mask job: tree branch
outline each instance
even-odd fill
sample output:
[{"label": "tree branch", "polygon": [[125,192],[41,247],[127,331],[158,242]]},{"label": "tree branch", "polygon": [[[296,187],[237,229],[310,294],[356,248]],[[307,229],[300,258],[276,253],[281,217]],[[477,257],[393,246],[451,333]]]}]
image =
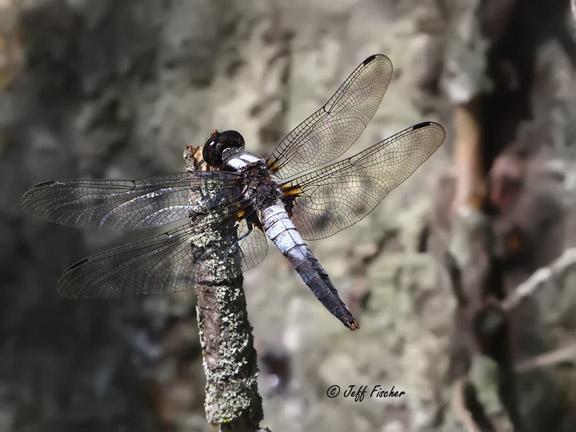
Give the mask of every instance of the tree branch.
[{"label": "tree branch", "polygon": [[[233,221],[224,219],[218,211],[211,211],[202,217],[202,226],[194,233],[192,245],[196,278],[197,315],[206,381],[205,409],[208,422],[220,426],[220,431],[249,432],[260,431],[259,424],[263,417],[262,402],[257,386],[257,365],[256,352],[253,346],[252,328],[248,320],[241,268],[241,259],[237,243],[237,232]],[[203,169],[200,148],[188,147],[184,155],[188,171]],[[207,184],[202,192],[203,198],[207,203],[221,199],[219,190],[213,189]],[[196,222],[191,215],[193,227]]]},{"label": "tree branch", "polygon": [[527,298],[534,295],[539,289],[553,282],[560,277],[571,267],[576,266],[576,248],[571,248],[564,251],[563,254],[549,265],[538,270],[529,278],[520,285],[502,301],[502,308],[508,311],[516,307]]},{"label": "tree branch", "polygon": [[576,354],[576,343],[565,347],[538,355],[517,364],[515,368],[517,372],[522,373],[537,369],[554,366],[563,363],[570,363],[572,366],[575,362]]}]

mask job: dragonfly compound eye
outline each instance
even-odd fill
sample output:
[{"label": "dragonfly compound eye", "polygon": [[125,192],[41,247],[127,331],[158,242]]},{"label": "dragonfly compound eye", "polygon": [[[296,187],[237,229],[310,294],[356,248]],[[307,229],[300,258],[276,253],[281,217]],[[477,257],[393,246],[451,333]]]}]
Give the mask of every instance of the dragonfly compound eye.
[{"label": "dragonfly compound eye", "polygon": [[220,167],[223,163],[222,157],[223,153],[226,149],[232,149],[243,150],[245,143],[244,139],[241,134],[233,130],[221,132],[214,132],[203,148],[203,159],[210,165],[216,167]]}]

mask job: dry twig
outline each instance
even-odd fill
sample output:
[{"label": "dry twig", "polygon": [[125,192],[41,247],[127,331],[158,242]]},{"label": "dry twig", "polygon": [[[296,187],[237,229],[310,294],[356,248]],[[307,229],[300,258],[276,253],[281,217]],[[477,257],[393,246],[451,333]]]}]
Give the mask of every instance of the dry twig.
[{"label": "dry twig", "polygon": [[502,303],[502,309],[508,311],[518,306],[524,300],[532,296],[541,288],[551,283],[555,283],[557,278],[561,277],[567,270],[576,265],[576,248],[571,248],[564,251],[562,255],[549,265],[538,270],[527,280],[518,286]]},{"label": "dry twig", "polygon": [[[262,401],[257,388],[257,370],[256,352],[253,345],[252,328],[248,320],[244,293],[239,250],[234,247],[238,239],[234,222],[221,217],[216,210],[202,217],[202,226],[194,237],[193,251],[196,279],[197,315],[206,381],[205,409],[208,422],[220,426],[220,431],[239,432],[254,432],[261,431],[259,424],[263,418]],[[202,163],[200,150],[196,147],[187,147],[184,157],[189,171],[206,169]],[[218,199],[220,191],[212,190],[208,184],[203,192],[203,199],[208,201]]]},{"label": "dry twig", "polygon": [[576,357],[576,343],[568,346],[542,354],[529,359],[516,365],[516,371],[522,373],[537,369],[554,366],[560,363],[570,362],[570,363],[574,364]]}]

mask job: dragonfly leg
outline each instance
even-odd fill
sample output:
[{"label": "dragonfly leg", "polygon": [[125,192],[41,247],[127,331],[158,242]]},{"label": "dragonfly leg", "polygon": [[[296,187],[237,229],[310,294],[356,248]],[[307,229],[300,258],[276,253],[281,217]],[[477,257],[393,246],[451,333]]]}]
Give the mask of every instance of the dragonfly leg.
[{"label": "dragonfly leg", "polygon": [[243,240],[249,235],[250,235],[253,229],[253,224],[251,218],[247,218],[246,220],[247,228],[248,226],[248,231],[240,236],[238,239],[238,243],[239,242]]}]

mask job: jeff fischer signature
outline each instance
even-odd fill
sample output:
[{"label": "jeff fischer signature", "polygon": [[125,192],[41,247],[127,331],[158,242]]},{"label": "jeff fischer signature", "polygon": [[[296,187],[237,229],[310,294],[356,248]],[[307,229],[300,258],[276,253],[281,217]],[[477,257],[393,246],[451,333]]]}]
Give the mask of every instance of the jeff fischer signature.
[{"label": "jeff fischer signature", "polygon": [[352,384],[345,388],[343,393],[340,386],[336,385],[332,385],[328,388],[326,393],[329,398],[335,398],[341,395],[345,398],[350,399],[354,399],[355,402],[362,402],[367,397],[371,399],[390,398],[399,398],[407,394],[402,390],[396,390],[394,385],[390,388],[386,388],[380,384],[376,384],[371,386],[365,385],[360,385],[360,386]]}]

